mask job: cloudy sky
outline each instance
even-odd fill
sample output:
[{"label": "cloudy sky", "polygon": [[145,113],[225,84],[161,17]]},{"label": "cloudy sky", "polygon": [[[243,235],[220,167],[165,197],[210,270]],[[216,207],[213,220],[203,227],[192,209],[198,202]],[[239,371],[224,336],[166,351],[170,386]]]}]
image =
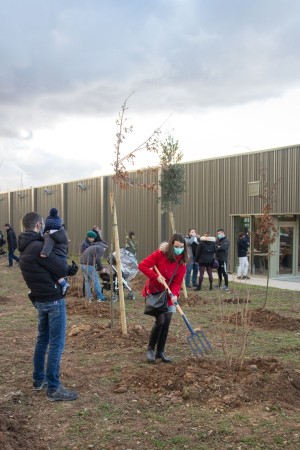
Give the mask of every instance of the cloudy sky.
[{"label": "cloudy sky", "polygon": [[[296,144],[300,144],[300,2],[296,0],[128,0],[0,0],[1,12],[0,43],[0,177],[0,191],[16,190],[22,187],[50,185],[59,182],[111,173],[114,154],[116,119],[125,98],[134,91],[128,102],[127,118],[134,130],[121,148],[124,155],[141,143],[170,116],[163,129],[164,134],[171,132],[178,141],[187,161]],[[137,160],[137,165],[147,165],[150,159],[142,153]]]}]

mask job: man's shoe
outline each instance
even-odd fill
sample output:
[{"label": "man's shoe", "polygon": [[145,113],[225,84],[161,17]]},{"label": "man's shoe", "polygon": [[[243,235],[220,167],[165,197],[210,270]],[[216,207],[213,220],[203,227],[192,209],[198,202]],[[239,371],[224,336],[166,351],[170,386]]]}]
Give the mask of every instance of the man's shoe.
[{"label": "man's shoe", "polygon": [[223,289],[223,291],[228,292],[229,292],[229,287],[228,286],[224,286]]},{"label": "man's shoe", "polygon": [[97,299],[97,302],[101,303],[107,301],[106,297],[101,298]]},{"label": "man's shoe", "polygon": [[147,351],[147,361],[150,363],[155,363],[155,354],[154,350],[151,350],[151,349]]},{"label": "man's shoe", "polygon": [[40,391],[44,389],[47,385],[48,384],[46,380],[45,379],[41,381],[35,381],[34,379],[33,384],[33,390],[36,391]]},{"label": "man's shoe", "polygon": [[201,289],[202,288],[198,286],[193,290],[196,291],[200,291]]},{"label": "man's shoe", "polygon": [[52,401],[70,401],[75,400],[79,397],[78,396],[77,392],[73,391],[71,391],[62,386],[60,386],[56,391],[52,392],[48,391],[46,396],[47,400]]},{"label": "man's shoe", "polygon": [[246,276],[244,276],[241,278],[245,280],[246,279],[250,279],[250,277]]},{"label": "man's shoe", "polygon": [[166,356],[164,352],[157,352],[156,354],[156,358],[159,358],[163,361],[161,362],[167,363],[171,363],[172,361],[171,359]]},{"label": "man's shoe", "polygon": [[237,279],[242,279],[242,277],[240,276],[238,276]]}]

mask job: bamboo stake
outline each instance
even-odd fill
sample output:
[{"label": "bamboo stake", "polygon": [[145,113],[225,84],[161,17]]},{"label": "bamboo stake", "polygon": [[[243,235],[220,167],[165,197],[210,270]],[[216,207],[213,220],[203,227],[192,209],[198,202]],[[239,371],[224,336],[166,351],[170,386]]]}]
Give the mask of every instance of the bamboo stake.
[{"label": "bamboo stake", "polygon": [[122,335],[127,335],[127,329],[125,309],[124,292],[122,278],[122,272],[120,256],[119,234],[118,233],[117,220],[116,207],[114,199],[114,194],[110,192],[110,200],[112,211],[112,216],[113,220],[112,225],[113,229],[113,233],[115,244],[116,260],[118,284],[119,299],[120,307],[121,323],[122,331]]}]

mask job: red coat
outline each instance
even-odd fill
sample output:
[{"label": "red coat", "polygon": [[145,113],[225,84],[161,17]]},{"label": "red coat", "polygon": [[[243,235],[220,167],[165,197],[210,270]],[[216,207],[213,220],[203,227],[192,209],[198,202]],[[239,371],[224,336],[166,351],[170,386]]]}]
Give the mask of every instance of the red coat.
[{"label": "red coat", "polygon": [[[153,268],[156,265],[161,274],[165,279],[167,284],[168,284],[174,272],[179,261],[182,257],[181,255],[177,256],[175,262],[170,262],[166,257],[163,245],[160,248],[141,261],[138,266],[140,271],[146,275],[148,279],[142,291],[142,294],[145,298],[148,293],[162,292],[164,290],[164,286],[156,280],[159,276]],[[174,296],[179,296],[180,290],[186,270],[186,264],[179,264],[175,275],[169,287]],[[172,305],[170,298],[168,298],[168,305]]]}]

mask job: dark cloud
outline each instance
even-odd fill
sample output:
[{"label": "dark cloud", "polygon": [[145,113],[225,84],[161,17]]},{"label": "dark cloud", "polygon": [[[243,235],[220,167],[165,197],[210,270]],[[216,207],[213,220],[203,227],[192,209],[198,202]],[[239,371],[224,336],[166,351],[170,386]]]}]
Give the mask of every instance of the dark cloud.
[{"label": "dark cloud", "polygon": [[[140,115],[164,111],[188,114],[197,110],[227,107],[279,97],[289,89],[299,86],[300,64],[300,2],[293,0],[254,0],[248,3],[237,0],[154,0],[150,2],[111,0],[54,0],[50,2],[9,0],[1,4],[0,53],[1,70],[0,77],[0,149],[12,148],[17,153],[20,139],[30,139],[35,130],[53,127],[63,119],[70,117],[116,115],[127,95],[135,89],[131,105]],[[74,160],[65,170],[72,176],[77,169]],[[44,156],[45,162],[51,159],[51,154]],[[33,176],[30,166],[25,170]]]}]

